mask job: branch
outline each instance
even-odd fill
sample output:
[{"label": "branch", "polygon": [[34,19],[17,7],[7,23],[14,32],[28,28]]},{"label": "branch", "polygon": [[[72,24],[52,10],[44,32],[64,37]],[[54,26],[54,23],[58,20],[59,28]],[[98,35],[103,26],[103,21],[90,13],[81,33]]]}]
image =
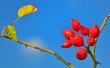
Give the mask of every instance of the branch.
[{"label": "branch", "polygon": [[[53,55],[62,62],[67,66],[70,68],[74,68],[74,66],[70,63],[69,63],[64,59],[62,58],[64,57],[62,57],[58,54],[55,52],[54,51],[43,48],[39,47],[35,45],[30,44],[26,42],[23,42],[19,40],[16,40],[18,41],[14,41],[25,46],[28,46],[41,51],[44,52],[48,53]],[[6,38],[11,40],[13,39],[11,39],[6,35],[0,35],[0,37]]]},{"label": "branch", "polygon": [[96,68],[96,65],[100,62],[96,61],[95,56],[91,51],[90,52],[89,46],[85,46],[85,48],[92,59],[93,67],[94,68]]},{"label": "branch", "polygon": [[[96,68],[96,65],[101,63],[97,61],[96,61],[95,57],[96,43],[95,45],[92,50],[92,54],[91,52],[89,48],[90,47],[86,48],[88,51],[88,52],[90,55],[92,59],[93,64],[93,68]],[[106,25],[106,23],[110,16],[110,14],[107,14],[104,20],[100,29],[100,34]],[[100,35],[96,38],[96,42],[97,44],[98,39]]]}]

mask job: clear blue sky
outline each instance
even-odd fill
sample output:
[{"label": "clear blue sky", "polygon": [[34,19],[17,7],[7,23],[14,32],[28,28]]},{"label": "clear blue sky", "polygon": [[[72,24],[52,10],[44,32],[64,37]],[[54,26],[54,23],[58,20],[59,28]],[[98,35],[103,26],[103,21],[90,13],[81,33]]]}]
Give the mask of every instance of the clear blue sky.
[{"label": "clear blue sky", "polygon": [[[82,24],[87,26],[90,27],[95,24],[101,26],[101,25],[106,14],[110,13],[110,1],[108,0],[0,0],[0,31],[1,31],[3,27],[13,21],[17,16],[17,9],[24,5],[31,4],[36,5],[34,6],[38,7],[38,12],[28,15],[22,18],[17,22],[15,26],[17,31],[17,37],[21,40],[29,42],[35,44],[35,43],[40,44],[42,45],[40,46],[47,48],[47,49],[51,49],[57,52],[64,57],[67,61],[72,63],[75,67],[76,68],[92,68],[92,64],[90,56],[85,60],[84,61],[80,61],[75,58],[73,54],[74,52],[77,48],[76,47],[72,47],[68,49],[61,49],[61,46],[63,42],[65,39],[62,34],[62,30],[67,28],[71,29],[71,18],[73,18],[78,19],[81,23]],[[38,51],[34,50],[30,48],[26,48],[23,46],[7,39],[0,38],[0,68],[67,68],[67,67],[53,56],[49,54],[45,53],[42,53]],[[97,67],[98,68],[109,68],[110,66],[110,52],[109,54],[110,46],[110,32],[109,34],[110,28],[110,23],[108,20],[108,24],[104,30],[101,34],[97,44],[96,57],[102,64]]]}]

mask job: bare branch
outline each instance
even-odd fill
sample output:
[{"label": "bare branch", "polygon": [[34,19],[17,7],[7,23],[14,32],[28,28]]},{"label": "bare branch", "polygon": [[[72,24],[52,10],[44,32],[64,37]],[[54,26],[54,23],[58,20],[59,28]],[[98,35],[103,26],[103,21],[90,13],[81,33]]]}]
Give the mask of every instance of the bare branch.
[{"label": "bare branch", "polygon": [[[63,57],[62,57],[57,53],[51,50],[50,50],[43,48],[39,47],[35,45],[30,44],[26,42],[23,42],[19,40],[16,40],[18,41],[14,41],[25,46],[28,46],[41,51],[44,52],[51,54],[61,61],[62,62],[67,66],[70,68],[74,68],[74,67],[71,63],[67,62],[64,58],[63,60]],[[6,38],[12,40],[6,35],[1,35],[0,37]]]}]

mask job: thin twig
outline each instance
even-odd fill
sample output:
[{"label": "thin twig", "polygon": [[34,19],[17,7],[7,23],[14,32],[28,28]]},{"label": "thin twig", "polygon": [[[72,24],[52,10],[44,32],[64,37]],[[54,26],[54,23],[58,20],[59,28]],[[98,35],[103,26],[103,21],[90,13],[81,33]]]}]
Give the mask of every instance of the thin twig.
[{"label": "thin twig", "polygon": [[[100,29],[101,32],[99,33],[101,33],[104,28],[106,25],[108,18],[109,20],[110,14],[107,14],[104,20]],[[94,45],[92,53],[95,53],[96,44],[95,43],[95,47]],[[99,37],[97,38],[96,39],[96,43],[97,43]],[[99,36],[100,36],[100,35],[99,34]]]},{"label": "thin twig", "polygon": [[[23,42],[19,40],[16,40],[18,41],[14,41],[25,46],[28,46],[41,51],[44,52],[51,54],[61,61],[62,62],[67,66],[70,68],[74,68],[74,67],[71,63],[67,62],[64,58],[63,60],[63,57],[62,57],[57,53],[51,50],[50,50],[43,48],[39,47],[35,45],[30,44],[26,42]],[[0,35],[0,37],[6,38],[12,40],[6,35]]]},{"label": "thin twig", "polygon": [[[93,62],[93,68],[96,68],[97,64],[101,62],[96,61],[96,59],[95,59],[95,50],[96,50],[96,44],[95,45],[94,47],[92,48],[92,53],[91,52],[89,52],[90,55],[92,59],[92,62]],[[109,19],[110,16],[110,14],[107,14],[102,24],[101,28],[100,28],[100,34],[106,25],[107,21]],[[100,35],[96,38],[96,43],[97,43],[98,40]],[[90,51],[90,50],[89,51]]]}]

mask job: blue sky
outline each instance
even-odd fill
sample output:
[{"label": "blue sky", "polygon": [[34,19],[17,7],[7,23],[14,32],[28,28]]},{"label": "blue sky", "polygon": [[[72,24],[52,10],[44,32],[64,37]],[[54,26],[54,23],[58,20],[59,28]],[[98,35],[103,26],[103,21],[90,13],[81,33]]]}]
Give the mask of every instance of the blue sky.
[{"label": "blue sky", "polygon": [[[23,17],[17,22],[15,26],[17,31],[17,37],[21,40],[29,42],[33,44],[38,44],[42,46],[40,47],[45,47],[45,48],[53,50],[57,52],[67,60],[67,61],[72,63],[75,67],[76,68],[92,68],[92,64],[90,56],[88,56],[86,60],[80,61],[75,58],[73,54],[77,48],[76,47],[72,47],[68,49],[62,49],[61,46],[62,44],[66,39],[63,37],[62,32],[63,29],[71,29],[71,18],[73,18],[78,19],[81,23],[82,24],[87,26],[90,27],[95,24],[101,26],[102,23],[106,14],[110,13],[110,1],[108,0],[63,0],[0,0],[0,31],[1,31],[3,27],[11,22],[15,21],[14,20],[17,16],[17,11],[20,7],[24,5],[31,4],[35,5],[38,9],[38,12],[31,14],[27,15]],[[0,39],[0,68],[67,68],[67,67],[53,56],[49,54],[45,53],[42,53],[36,50],[30,48],[26,48],[23,46],[7,39],[1,38]],[[102,32],[98,41],[96,51],[96,57],[102,64],[97,67],[98,68],[109,68],[110,66],[109,64],[110,62],[108,59],[110,59],[109,49],[110,47],[110,41],[109,43],[110,37],[109,33],[110,29],[110,23],[108,20],[108,24]]]}]

